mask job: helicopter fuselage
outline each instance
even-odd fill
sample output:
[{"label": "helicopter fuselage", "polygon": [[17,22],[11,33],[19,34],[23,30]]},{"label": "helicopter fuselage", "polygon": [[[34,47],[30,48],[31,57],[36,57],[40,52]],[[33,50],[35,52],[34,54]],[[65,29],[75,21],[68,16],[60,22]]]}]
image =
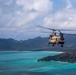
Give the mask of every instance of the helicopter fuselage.
[{"label": "helicopter fuselage", "polygon": [[49,40],[49,44],[53,44],[54,47],[55,43],[57,45],[61,44],[62,47],[64,43],[64,39],[62,39],[60,35],[53,35],[55,36],[51,36]]}]

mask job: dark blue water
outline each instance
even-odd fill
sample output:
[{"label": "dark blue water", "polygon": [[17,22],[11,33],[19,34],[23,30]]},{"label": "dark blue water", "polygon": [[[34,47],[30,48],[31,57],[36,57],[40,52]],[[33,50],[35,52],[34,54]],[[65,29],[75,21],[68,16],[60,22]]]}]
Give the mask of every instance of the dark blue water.
[{"label": "dark blue water", "polygon": [[37,52],[39,51],[35,52],[37,51],[31,52],[32,51],[28,52],[0,52],[0,75],[76,75],[76,63],[68,63],[57,61],[43,62],[37,62],[38,59],[43,57],[50,56],[48,55],[52,56],[61,53],[59,52],[48,52],[44,51],[44,52],[41,51]]}]

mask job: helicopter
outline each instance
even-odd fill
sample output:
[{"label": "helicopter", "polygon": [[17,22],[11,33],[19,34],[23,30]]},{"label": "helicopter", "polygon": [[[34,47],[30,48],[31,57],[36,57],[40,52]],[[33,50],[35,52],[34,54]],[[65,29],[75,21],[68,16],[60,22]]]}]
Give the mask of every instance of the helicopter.
[{"label": "helicopter", "polygon": [[[60,44],[62,48],[63,46],[65,42],[64,43],[65,38],[64,40],[64,34],[69,35],[76,35],[76,34],[70,34],[60,32],[62,31],[74,31],[76,30],[71,30],[59,29],[53,29],[41,26],[39,26],[37,27],[48,29],[52,31],[52,33],[50,35],[49,39],[48,44],[52,44],[52,46],[58,45],[57,46]],[[59,34],[56,33],[59,32]],[[46,33],[46,32],[45,31],[45,33]]]}]

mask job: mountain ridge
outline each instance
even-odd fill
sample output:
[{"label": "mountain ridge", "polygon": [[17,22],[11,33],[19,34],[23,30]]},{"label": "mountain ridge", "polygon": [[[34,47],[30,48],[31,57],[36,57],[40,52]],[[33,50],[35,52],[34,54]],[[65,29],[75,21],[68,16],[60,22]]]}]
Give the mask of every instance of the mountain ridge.
[{"label": "mountain ridge", "polygon": [[76,41],[76,36],[72,36],[70,35],[68,36],[64,36],[65,40],[65,43],[63,48],[60,47],[60,45],[58,46],[53,47],[52,45],[48,45],[48,42],[49,38],[47,37],[44,38],[40,37],[32,38],[34,39],[23,40],[17,41],[19,40],[15,40],[11,38],[8,39],[0,38],[0,51],[45,51],[43,50],[52,51],[76,51],[76,45],[75,47]]}]

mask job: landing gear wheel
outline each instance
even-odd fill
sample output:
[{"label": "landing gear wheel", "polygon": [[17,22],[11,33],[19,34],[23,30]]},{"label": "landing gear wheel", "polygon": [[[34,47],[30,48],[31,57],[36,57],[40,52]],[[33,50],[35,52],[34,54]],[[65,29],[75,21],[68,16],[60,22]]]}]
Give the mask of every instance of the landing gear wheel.
[{"label": "landing gear wheel", "polygon": [[63,44],[60,46],[63,47]]},{"label": "landing gear wheel", "polygon": [[50,44],[50,42],[47,43]]},{"label": "landing gear wheel", "polygon": [[51,46],[56,46],[54,44]]}]

